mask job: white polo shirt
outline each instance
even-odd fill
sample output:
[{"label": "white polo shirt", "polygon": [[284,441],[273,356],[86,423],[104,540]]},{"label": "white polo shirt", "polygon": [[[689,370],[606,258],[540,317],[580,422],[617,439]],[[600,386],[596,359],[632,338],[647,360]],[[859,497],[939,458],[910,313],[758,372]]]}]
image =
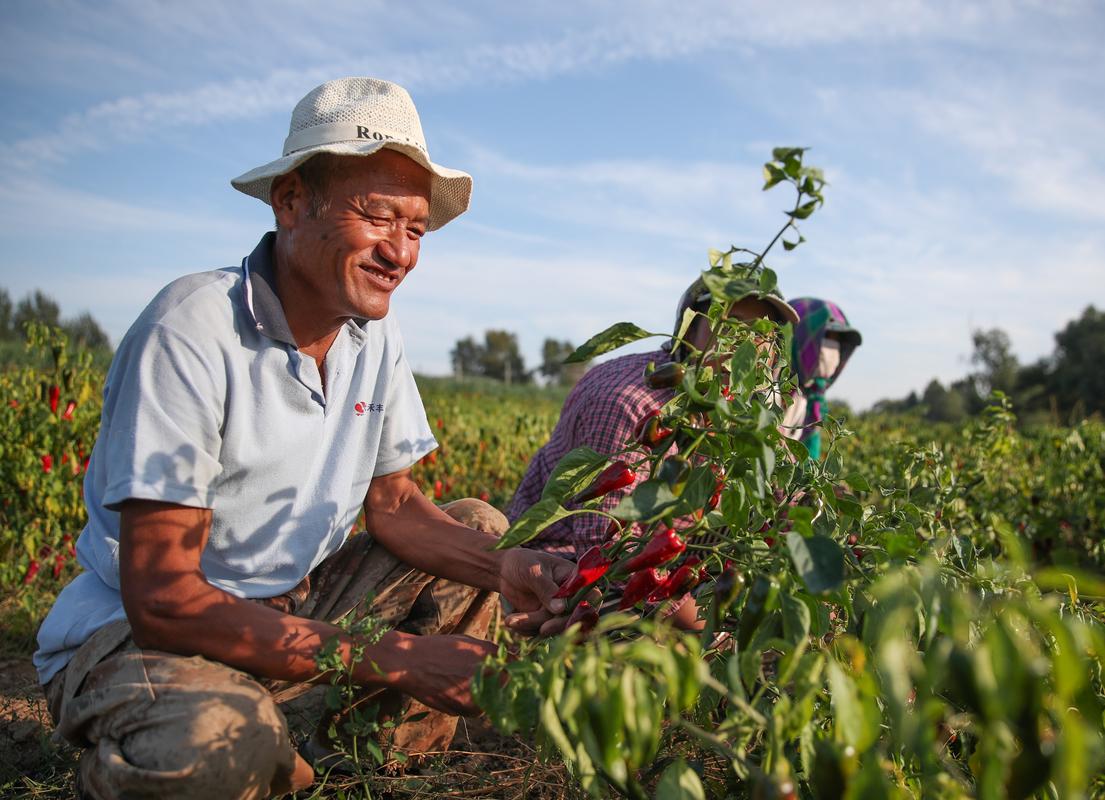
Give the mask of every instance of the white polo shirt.
[{"label": "white polo shirt", "polygon": [[83,489],[89,520],[77,543],[77,559],[85,570],[62,590],[39,632],[34,662],[43,684],[67,663],[75,650],[101,626],[125,616],[119,590],[119,506],[128,499],[147,499],[212,509],[212,528],[200,563],[209,583],[241,598],[270,597],[288,591],[341,546],[357,518],[372,477],[406,469],[436,447],[392,314],[377,321],[348,321],[326,355],[326,392],[314,360],[298,351],[274,289],[272,257],[274,234],[268,233],[239,267],[195,274],[173,281],[154,298],[121,341],[107,375],[100,429]]}]

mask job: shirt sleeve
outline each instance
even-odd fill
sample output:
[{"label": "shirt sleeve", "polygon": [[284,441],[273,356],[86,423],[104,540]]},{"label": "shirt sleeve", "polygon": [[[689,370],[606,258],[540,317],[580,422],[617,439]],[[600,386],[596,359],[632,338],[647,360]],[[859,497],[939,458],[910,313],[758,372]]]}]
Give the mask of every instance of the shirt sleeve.
[{"label": "shirt sleeve", "polygon": [[373,477],[395,473],[410,467],[438,446],[430,428],[422,401],[410,367],[400,345],[400,352],[395,364],[385,404],[383,425],[379,451]]},{"label": "shirt sleeve", "polygon": [[165,326],[156,324],[129,332],[115,355],[107,384],[103,414],[97,457],[106,473],[103,505],[114,512],[128,499],[155,500],[202,508],[214,507],[216,481],[223,470],[219,460],[222,442],[223,400],[226,390],[224,373],[186,336]]}]

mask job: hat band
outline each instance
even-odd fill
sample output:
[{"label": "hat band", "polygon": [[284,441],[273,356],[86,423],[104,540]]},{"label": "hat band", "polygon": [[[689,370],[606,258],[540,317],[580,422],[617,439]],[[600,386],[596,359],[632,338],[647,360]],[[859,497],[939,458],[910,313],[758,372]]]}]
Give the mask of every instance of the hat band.
[{"label": "hat band", "polygon": [[413,146],[429,159],[425,146],[422,142],[404,133],[394,132],[352,123],[339,122],[320,124],[289,135],[285,141],[283,151],[284,156],[315,146],[344,142],[356,141],[377,142],[393,141],[400,142]]}]

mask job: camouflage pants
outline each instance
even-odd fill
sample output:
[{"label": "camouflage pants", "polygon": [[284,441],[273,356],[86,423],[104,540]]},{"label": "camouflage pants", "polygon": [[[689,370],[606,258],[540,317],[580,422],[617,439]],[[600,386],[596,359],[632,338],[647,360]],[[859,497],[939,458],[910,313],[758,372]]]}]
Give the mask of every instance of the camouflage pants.
[{"label": "camouflage pants", "polygon": [[[298,761],[279,705],[310,690],[311,684],[259,679],[217,661],[137,648],[125,620],[97,631],[43,690],[59,735],[82,749],[78,781],[84,796],[104,800],[119,798],[259,798],[269,797],[273,786],[288,786]],[[357,534],[290,593],[263,602],[299,616],[334,623],[371,614],[388,626],[419,634],[466,634],[484,639],[499,602],[496,594],[432,577],[403,564],[363,533]],[[452,741],[458,719],[434,710],[417,721],[394,727],[384,745],[396,752],[415,753],[444,749]],[[441,508],[466,526],[501,535],[508,523],[498,511],[481,501],[465,498]],[[414,701],[386,691],[376,698],[382,707],[405,716],[429,710]]]}]

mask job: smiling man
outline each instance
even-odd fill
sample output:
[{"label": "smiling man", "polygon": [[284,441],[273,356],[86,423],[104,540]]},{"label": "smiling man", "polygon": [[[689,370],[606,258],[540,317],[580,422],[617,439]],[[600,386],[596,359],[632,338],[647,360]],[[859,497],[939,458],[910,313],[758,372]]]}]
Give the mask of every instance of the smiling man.
[{"label": "smiling man", "polygon": [[[412,752],[448,745],[458,714],[475,713],[468,682],[492,645],[482,640],[500,591],[517,611],[507,622],[534,631],[564,610],[552,596],[572,566],[559,558],[526,550],[493,551],[495,535],[506,527],[498,512],[473,499],[440,509],[423,496],[409,468],[435,446],[390,307],[392,294],[417,263],[421,238],[467,210],[471,177],[430,162],[416,109],[405,89],[383,81],[354,77],[321,85],[296,105],[283,157],[233,180],[235,188],[271,204],[277,225],[237,267],[189,275],[170,284],[155,297],[122,340],[107,377],[101,426],[84,487],[89,520],[77,543],[84,572],[62,591],[40,631],[35,660],[59,734],[83,749],[78,788],[87,797],[264,797],[306,787],[330,743],[317,734],[296,753],[277,703],[305,690],[321,674],[316,657],[331,640],[357,683],[394,711],[401,695],[437,712],[391,744]],[[372,615],[389,629],[378,641],[345,633],[333,623]],[[368,531],[349,536],[362,509]]]}]

